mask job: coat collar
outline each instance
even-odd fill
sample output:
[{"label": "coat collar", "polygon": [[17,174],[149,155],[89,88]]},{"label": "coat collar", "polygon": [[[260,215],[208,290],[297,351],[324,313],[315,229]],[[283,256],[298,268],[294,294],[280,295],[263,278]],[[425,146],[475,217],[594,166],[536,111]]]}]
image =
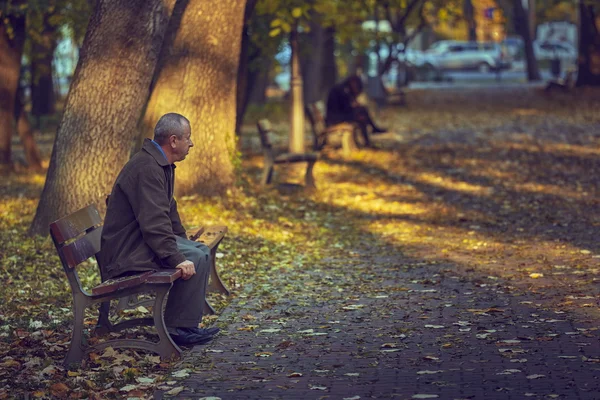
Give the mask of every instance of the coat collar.
[{"label": "coat collar", "polygon": [[171,165],[157,147],[152,143],[150,139],[146,138],[142,146],[142,150],[143,150],[150,154],[156,161],[160,166],[165,167]]}]

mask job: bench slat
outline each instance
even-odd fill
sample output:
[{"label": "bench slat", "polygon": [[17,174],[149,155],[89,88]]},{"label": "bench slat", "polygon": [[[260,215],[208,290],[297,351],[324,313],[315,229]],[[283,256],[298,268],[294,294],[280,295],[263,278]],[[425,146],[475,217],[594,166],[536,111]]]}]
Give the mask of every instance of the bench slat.
[{"label": "bench slat", "polygon": [[88,233],[84,236],[78,239],[73,242],[58,249],[59,253],[61,253],[67,265],[71,268],[73,268],[89,258],[95,256],[100,250],[102,228],[98,227]]},{"label": "bench slat", "polygon": [[173,282],[181,277],[182,273],[181,269],[167,269],[165,270],[161,270],[153,273],[147,277],[146,282],[149,283],[169,283]]},{"label": "bench slat", "polygon": [[154,271],[149,271],[138,274],[115,279],[110,279],[97,286],[92,289],[92,295],[96,296],[103,295],[127,288],[137,286],[144,283],[150,275],[154,274]]},{"label": "bench slat", "polygon": [[202,228],[200,229],[204,229],[203,231],[195,241],[203,243],[206,245],[212,250],[216,244],[220,242],[229,229],[225,226],[211,226],[213,227]]},{"label": "bench slat", "polygon": [[319,158],[316,153],[288,153],[279,155],[275,159],[276,164],[286,163],[305,162],[315,161]]},{"label": "bench slat", "polygon": [[50,230],[53,237],[58,244],[62,244],[78,236],[89,229],[102,223],[102,220],[98,210],[94,205],[90,205],[77,211],[50,224]]}]

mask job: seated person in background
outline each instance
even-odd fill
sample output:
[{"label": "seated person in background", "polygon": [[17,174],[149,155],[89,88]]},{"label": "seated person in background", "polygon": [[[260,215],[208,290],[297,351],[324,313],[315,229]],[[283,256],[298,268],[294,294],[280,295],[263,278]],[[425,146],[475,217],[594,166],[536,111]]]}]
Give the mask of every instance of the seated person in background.
[{"label": "seated person in background", "polygon": [[190,122],[180,114],[170,113],[160,118],[154,130],[154,140],[145,139],[141,150],[131,158],[118,175],[109,200],[101,238],[101,249],[98,255],[98,260],[105,279],[140,273],[144,271],[171,268],[182,269],[182,278],[175,281],[169,293],[164,315],[165,325],[174,342],[180,345],[191,345],[207,343],[218,332],[218,328],[201,329],[197,326],[201,321],[210,268],[210,250],[204,244],[187,239],[186,232],[181,223],[173,193],[174,189],[174,163],[184,160],[192,145]]},{"label": "seated person in background", "polygon": [[363,92],[363,85],[360,77],[353,75],[340,83],[333,86],[328,95],[326,106],[326,125],[329,126],[345,122],[353,122],[359,125],[366,146],[370,146],[369,133],[367,129],[370,125],[373,134],[385,132],[387,130],[377,126],[371,118],[366,107],[359,104],[356,98]]}]

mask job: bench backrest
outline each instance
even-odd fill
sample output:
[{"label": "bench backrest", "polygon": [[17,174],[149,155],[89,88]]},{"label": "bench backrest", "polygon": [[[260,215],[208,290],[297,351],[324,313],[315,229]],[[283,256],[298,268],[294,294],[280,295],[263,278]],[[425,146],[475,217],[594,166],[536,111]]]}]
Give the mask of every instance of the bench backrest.
[{"label": "bench backrest", "polygon": [[100,249],[102,226],[102,220],[98,210],[94,205],[90,205],[56,221],[50,224],[50,233],[66,274],[74,292],[81,289],[78,277],[74,269],[84,261],[96,255]]},{"label": "bench backrest", "polygon": [[323,101],[317,101],[317,102],[306,105],[306,113],[312,128],[314,135],[319,135],[324,131],[326,127],[325,118],[325,107]]},{"label": "bench backrest", "polygon": [[272,131],[272,125],[268,119],[262,119],[257,122],[257,127],[263,149],[271,149],[272,145],[269,139],[269,135]]}]

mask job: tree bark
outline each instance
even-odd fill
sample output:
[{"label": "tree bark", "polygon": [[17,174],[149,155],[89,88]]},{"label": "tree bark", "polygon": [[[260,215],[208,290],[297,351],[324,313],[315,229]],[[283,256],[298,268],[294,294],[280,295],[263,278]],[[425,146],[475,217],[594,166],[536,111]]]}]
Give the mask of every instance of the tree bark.
[{"label": "tree bark", "polygon": [[474,8],[471,0],[464,0],[463,9],[465,20],[467,24],[467,31],[468,29],[467,35],[469,41],[477,41],[477,26],[474,13]]},{"label": "tree bark", "polygon": [[21,60],[25,38],[25,16],[9,16],[7,19],[13,32],[12,37],[9,34],[5,22],[1,20],[2,15],[0,15],[0,166],[12,167],[11,144],[14,128],[15,103],[17,92],[20,73]]},{"label": "tree bark", "polygon": [[301,70],[303,77],[303,96],[305,104],[310,104],[322,99],[321,98],[322,70],[324,50],[324,37],[325,31],[318,20],[318,16],[313,14],[313,17],[310,22],[310,32],[302,36],[300,43],[300,52]]},{"label": "tree bark", "polygon": [[250,19],[253,13],[254,8],[258,0],[248,0],[245,7],[244,18],[244,24],[242,32],[239,62],[237,77],[236,94],[236,122],[235,131],[238,136],[241,134],[241,128],[244,114],[245,114],[249,100],[249,92],[248,88],[252,85],[253,81],[249,81],[250,47],[251,42],[250,33],[248,29]]},{"label": "tree bark", "polygon": [[262,58],[260,67],[256,66],[254,68],[250,68],[248,75],[248,86],[247,90],[249,99],[247,103],[255,103],[262,104],[266,102],[266,92],[270,82],[270,74],[273,62],[270,60],[263,58],[261,54],[257,56]]},{"label": "tree bark", "polygon": [[153,126],[162,115],[168,112],[178,112],[190,120],[195,147],[190,152],[186,160],[178,166],[176,191],[178,195],[191,193],[218,194],[225,192],[234,182],[233,154],[235,150],[234,137],[236,118],[236,84],[241,44],[241,38],[246,0],[223,0],[216,2],[197,0],[188,1],[180,0],[176,4],[161,53],[155,83],[144,118],[144,126]]},{"label": "tree bark", "polygon": [[56,37],[55,29],[48,21],[49,15],[44,16],[44,27],[40,37],[35,40],[32,47],[31,56],[31,95],[32,107],[31,114],[39,119],[40,116],[52,114],[55,112],[55,96],[52,72],[53,70],[52,63],[56,46]]},{"label": "tree bark", "polygon": [[134,137],[138,119],[148,95],[149,85],[163,40],[173,2],[160,0],[98,0],[90,20],[69,94],[66,101],[65,109],[54,144],[46,181],[30,231],[31,234],[47,234],[49,223],[94,201],[102,208],[104,197],[109,194],[117,174],[129,157],[131,142]]},{"label": "tree bark", "polygon": [[527,66],[527,73],[528,81],[537,81],[541,80],[537,60],[534,53],[533,46],[533,39],[531,35],[529,20],[529,16],[523,7],[521,0],[513,0],[515,19],[515,30],[520,34],[523,39]]},{"label": "tree bark", "polygon": [[15,118],[17,125],[17,131],[24,149],[25,160],[29,169],[34,171],[41,170],[42,168],[41,156],[34,137],[34,130],[28,118],[27,113],[24,107],[23,98],[23,90],[20,86],[16,99],[15,108]]},{"label": "tree bark", "polygon": [[325,100],[331,88],[334,86],[338,79],[338,72],[335,54],[335,30],[332,26],[325,29],[323,37],[323,54],[321,70],[321,79],[319,99]]},{"label": "tree bark", "polygon": [[596,10],[594,5],[587,5],[581,0],[579,4],[580,14],[580,24],[578,70],[576,86],[600,86],[600,35],[599,28],[596,21]]}]

